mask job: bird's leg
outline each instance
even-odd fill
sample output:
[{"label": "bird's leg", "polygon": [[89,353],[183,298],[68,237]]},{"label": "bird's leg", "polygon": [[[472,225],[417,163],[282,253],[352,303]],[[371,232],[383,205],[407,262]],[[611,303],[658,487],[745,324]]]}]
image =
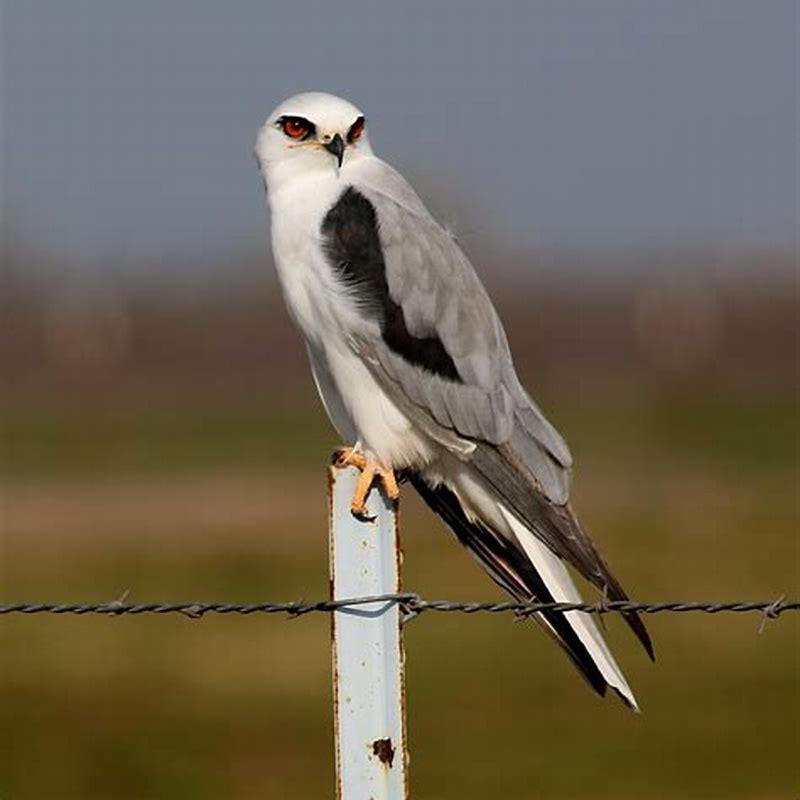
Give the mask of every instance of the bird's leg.
[{"label": "bird's leg", "polygon": [[373,484],[377,478],[389,500],[396,500],[399,496],[399,488],[393,470],[385,467],[372,457],[363,457],[364,461],[363,467],[352,461],[361,471],[351,503],[351,512],[356,518],[364,520],[371,519],[366,506],[366,501]]},{"label": "bird's leg", "polygon": [[333,456],[333,464],[338,467],[353,466],[361,471],[351,503],[351,513],[358,519],[367,520],[371,519],[366,506],[366,500],[376,478],[380,482],[387,497],[391,500],[395,500],[400,496],[399,487],[393,470],[384,466],[376,459],[360,451],[360,442],[353,447],[343,447],[336,450]]}]

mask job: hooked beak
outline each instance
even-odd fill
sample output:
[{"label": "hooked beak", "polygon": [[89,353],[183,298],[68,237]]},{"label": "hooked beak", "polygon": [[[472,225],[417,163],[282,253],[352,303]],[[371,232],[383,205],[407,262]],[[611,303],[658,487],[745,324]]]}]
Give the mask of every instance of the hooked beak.
[{"label": "hooked beak", "polygon": [[345,145],[341,135],[337,133],[331,140],[323,145],[327,151],[336,156],[338,164],[338,167],[341,167],[344,155]]}]

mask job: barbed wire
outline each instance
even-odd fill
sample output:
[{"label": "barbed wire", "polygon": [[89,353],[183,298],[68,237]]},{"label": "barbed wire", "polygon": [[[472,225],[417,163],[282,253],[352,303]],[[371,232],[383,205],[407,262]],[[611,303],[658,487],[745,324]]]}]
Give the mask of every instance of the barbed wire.
[{"label": "barbed wire", "polygon": [[406,621],[428,611],[444,613],[455,612],[468,614],[485,613],[512,613],[521,618],[540,612],[565,612],[579,611],[592,614],[623,613],[637,612],[645,614],[701,612],[709,614],[759,612],[765,619],[774,619],[788,611],[800,611],[800,601],[787,601],[784,595],[772,601],[728,601],[724,602],[688,601],[647,602],[602,600],[596,603],[574,602],[472,602],[445,600],[428,600],[415,593],[395,593],[310,602],[303,601],[285,602],[238,603],[213,602],[133,603],[126,602],[127,593],[121,599],[103,603],[20,603],[0,604],[0,614],[104,615],[111,616],[154,614],[178,614],[197,619],[209,614],[231,615],[284,614],[294,618],[313,613],[326,613],[351,609],[370,604],[398,604]]}]

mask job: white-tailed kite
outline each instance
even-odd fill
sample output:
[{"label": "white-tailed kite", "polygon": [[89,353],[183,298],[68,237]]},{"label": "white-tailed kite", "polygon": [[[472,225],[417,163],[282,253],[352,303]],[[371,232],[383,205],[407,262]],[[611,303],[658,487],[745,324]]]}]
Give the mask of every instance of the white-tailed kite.
[{"label": "white-tailed kite", "polygon": [[[571,455],[564,441],[528,395],[518,379],[501,322],[474,269],[450,233],[437,223],[404,177],[372,153],[363,113],[348,101],[323,93],[304,93],[286,100],[272,113],[259,133],[255,150],[268,193],[275,261],[288,309],[304,337],[318,391],[334,425],[349,447],[340,450],[340,461],[358,466],[363,474],[351,509],[356,516],[365,514],[364,501],[376,477],[391,498],[398,495],[395,473],[410,482],[501,588],[520,601],[581,601],[563,562],[571,565],[613,601],[628,597],[578,523],[568,502]],[[596,692],[603,696],[609,685],[629,707],[637,708],[633,695],[590,614],[579,612],[537,614],[542,626],[558,641]],[[650,636],[636,613],[624,617],[652,659]]]}]

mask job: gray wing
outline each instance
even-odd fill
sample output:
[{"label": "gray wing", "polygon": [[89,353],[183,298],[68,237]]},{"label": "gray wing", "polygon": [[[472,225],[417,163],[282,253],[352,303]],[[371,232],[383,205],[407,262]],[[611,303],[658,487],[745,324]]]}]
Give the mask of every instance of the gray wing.
[{"label": "gray wing", "polygon": [[522,467],[551,502],[562,506],[568,499],[571,456],[563,439],[528,396],[517,378],[503,326],[475,271],[451,235],[421,207],[411,208],[376,190],[358,187],[375,207],[389,296],[400,307],[409,335],[420,340],[437,340],[456,369],[459,381],[409,360],[382,340],[358,342],[361,353],[396,396],[400,393],[427,417],[426,429],[441,441],[449,433],[470,439],[473,443],[503,448]]},{"label": "gray wing", "polygon": [[[341,250],[345,258],[337,267],[358,281],[371,281],[373,293],[384,302],[384,324],[380,336],[356,339],[353,344],[386,392],[419,427],[474,467],[499,496],[555,554],[568,561],[612,600],[624,600],[628,597],[580,525],[568,504],[571,457],[565,442],[527,395],[516,376],[503,327],[475,272],[453,238],[436,223],[407,184],[387,166],[381,178],[389,192],[375,190],[375,184],[356,187],[373,208],[379,243],[358,240],[361,226],[356,225],[354,241],[365,246]],[[652,643],[636,613],[626,613],[625,618],[652,658]],[[378,279],[373,272],[359,270],[357,261],[372,257],[385,274]],[[355,232],[340,220],[341,226],[330,225],[342,239]]]}]

